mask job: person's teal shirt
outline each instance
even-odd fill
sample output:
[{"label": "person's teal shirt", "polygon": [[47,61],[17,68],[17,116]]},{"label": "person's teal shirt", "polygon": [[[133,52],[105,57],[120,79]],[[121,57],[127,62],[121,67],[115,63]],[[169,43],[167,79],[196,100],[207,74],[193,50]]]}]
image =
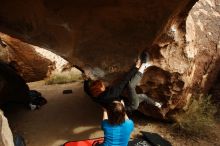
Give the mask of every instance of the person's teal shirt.
[{"label": "person's teal shirt", "polygon": [[104,132],[104,143],[103,141],[102,146],[127,146],[130,138],[131,132],[132,132],[134,128],[134,124],[132,120],[128,119],[124,121],[126,122],[119,125],[114,125],[114,126],[109,123],[108,120],[103,120],[101,125]]}]

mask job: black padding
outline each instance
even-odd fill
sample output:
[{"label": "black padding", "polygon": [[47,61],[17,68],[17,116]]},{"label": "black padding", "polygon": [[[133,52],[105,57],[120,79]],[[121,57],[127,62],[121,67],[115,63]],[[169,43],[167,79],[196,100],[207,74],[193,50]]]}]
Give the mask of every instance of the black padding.
[{"label": "black padding", "polygon": [[172,146],[170,142],[165,139],[158,134],[157,133],[153,133],[142,131],[141,132],[142,134],[144,139],[148,141],[152,146]]}]

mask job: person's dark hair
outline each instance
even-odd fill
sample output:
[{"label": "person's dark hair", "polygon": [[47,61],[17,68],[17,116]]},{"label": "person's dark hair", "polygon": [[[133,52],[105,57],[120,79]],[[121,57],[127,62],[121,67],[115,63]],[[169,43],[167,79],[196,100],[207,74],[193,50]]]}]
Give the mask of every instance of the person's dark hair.
[{"label": "person's dark hair", "polygon": [[92,96],[96,97],[100,95],[103,91],[101,89],[104,83],[100,80],[95,80],[97,81],[93,81],[90,87],[90,91],[92,95]]},{"label": "person's dark hair", "polygon": [[124,122],[125,120],[125,110],[124,106],[121,102],[117,101],[113,101],[107,108],[108,118],[108,122],[112,125],[118,125]]}]

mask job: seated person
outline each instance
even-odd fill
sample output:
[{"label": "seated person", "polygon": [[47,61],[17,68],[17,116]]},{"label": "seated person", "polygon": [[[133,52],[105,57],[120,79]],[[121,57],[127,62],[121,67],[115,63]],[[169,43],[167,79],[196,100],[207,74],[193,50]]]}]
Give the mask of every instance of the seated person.
[{"label": "seated person", "polygon": [[101,124],[101,127],[104,132],[104,142],[101,144],[96,144],[96,146],[127,146],[130,138],[131,132],[132,132],[134,128],[134,124],[132,120],[130,120],[126,114],[123,102],[122,103],[119,101],[114,101],[108,105],[107,109],[103,108],[103,120]]},{"label": "seated person", "polygon": [[139,105],[142,101],[146,101],[148,103],[156,106],[161,109],[161,104],[155,101],[148,97],[144,94],[137,94],[135,89],[137,84],[139,83],[143,75],[144,71],[147,67],[151,66],[151,64],[147,63],[149,59],[149,57],[148,53],[144,52],[143,52],[140,58],[136,63],[136,65],[130,69],[130,70],[121,82],[120,82],[114,86],[106,87],[105,86],[103,82],[104,81],[99,80],[93,81],[92,82],[90,78],[87,78],[84,82],[84,90],[93,100],[94,101],[98,103],[105,108],[111,103],[114,101],[120,101],[124,99],[122,95],[121,97],[122,92],[127,85],[128,85],[129,93],[128,102],[125,102],[125,107],[127,111],[132,111],[137,109]]}]

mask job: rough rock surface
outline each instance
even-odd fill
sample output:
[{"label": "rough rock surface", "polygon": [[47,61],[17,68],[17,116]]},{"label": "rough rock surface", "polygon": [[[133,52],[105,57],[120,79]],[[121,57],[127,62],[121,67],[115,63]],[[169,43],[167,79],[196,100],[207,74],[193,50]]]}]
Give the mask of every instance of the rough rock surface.
[{"label": "rough rock surface", "polygon": [[26,82],[29,82],[41,80],[47,76],[48,68],[48,66],[52,64],[52,62],[41,55],[35,51],[35,50],[32,46],[17,39],[11,37],[2,33],[0,33],[0,39],[7,44],[4,47],[0,45],[0,60],[4,62],[9,64],[15,68],[20,75],[24,78]]},{"label": "rough rock surface", "polygon": [[220,69],[219,67],[220,63],[220,0],[201,0],[197,2],[191,11],[186,21],[186,44],[188,44],[184,50],[185,55],[187,59],[191,61],[190,67],[188,70],[189,75],[184,77],[187,83],[187,86],[192,87],[191,90],[197,90],[193,93],[207,93],[208,91],[213,85],[219,73]]},{"label": "rough rock surface", "polygon": [[8,122],[7,118],[6,118],[1,110],[0,111],[0,145],[3,146],[14,146],[13,136],[10,128]]},{"label": "rough rock surface", "polygon": [[157,34],[174,14],[183,9],[186,5],[193,0],[172,0],[168,1],[154,0],[147,1],[139,0],[135,1],[131,0],[113,0],[109,1],[95,0],[91,2],[90,0],[66,0],[62,1],[46,0],[40,0],[32,2],[25,0],[16,0],[12,3],[4,0],[0,3],[3,7],[0,11],[0,15],[1,21],[0,30],[13,35],[29,42],[43,46],[53,51],[74,64],[83,67],[86,65],[93,67],[98,67],[107,71],[111,71],[111,67],[114,66],[119,70],[126,70],[137,56],[140,51],[148,45],[151,44]]},{"label": "rough rock surface", "polygon": [[[180,0],[172,0],[168,1],[154,0],[147,1],[139,0],[135,1],[131,0],[118,0],[106,1],[96,0],[92,2],[88,0],[66,0],[62,1],[44,0],[40,0],[32,2],[27,0],[16,0],[12,3],[5,0],[0,3],[4,6],[0,11],[0,30],[5,33],[15,36],[27,42],[42,46],[50,50],[63,57],[67,60],[83,69],[93,69],[99,73],[117,73],[128,70],[134,60],[142,50],[149,46],[148,50],[151,56],[154,66],[147,70],[140,86],[143,92],[160,102],[164,103],[163,109],[164,115],[169,111],[185,107],[191,97],[197,97],[208,92],[217,76],[219,72],[219,52],[220,48],[219,35],[220,4],[219,0]],[[156,108],[142,104],[140,110],[147,114],[154,112],[153,116],[163,116]]]},{"label": "rough rock surface", "polygon": [[[145,78],[149,78],[144,82],[145,86],[149,86],[147,91],[151,94],[155,94],[155,97],[164,97],[164,100],[160,99],[160,101],[166,100],[166,108],[165,113],[177,109],[181,109],[185,107],[189,101],[190,98],[198,98],[208,93],[210,89],[214,84],[219,73],[220,57],[220,6],[220,1],[210,0],[200,0],[192,7],[186,20],[182,19],[182,15],[176,17],[169,25],[168,29],[160,35],[160,37],[155,40],[154,45],[157,51],[157,56],[161,55],[160,59],[155,59],[155,63],[160,68],[151,69]],[[142,106],[142,111],[147,112],[146,106]],[[158,70],[161,70],[159,76],[157,74]]]}]

